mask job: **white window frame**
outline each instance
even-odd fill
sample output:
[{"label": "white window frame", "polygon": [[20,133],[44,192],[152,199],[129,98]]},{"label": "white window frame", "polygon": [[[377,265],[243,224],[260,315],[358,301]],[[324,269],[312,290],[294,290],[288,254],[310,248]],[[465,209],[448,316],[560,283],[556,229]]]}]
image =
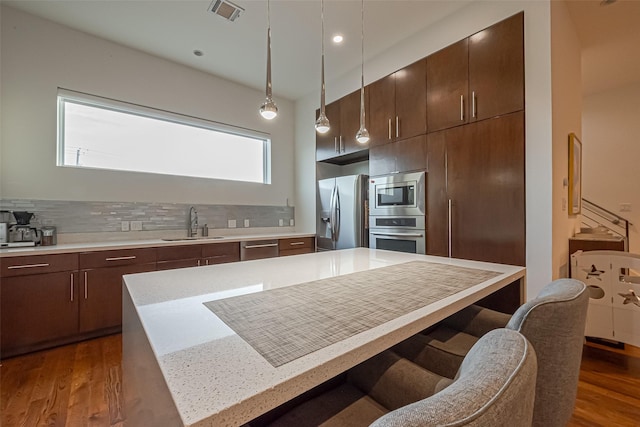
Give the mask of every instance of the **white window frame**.
[{"label": "white window frame", "polygon": [[[204,179],[227,180],[255,184],[271,184],[271,138],[269,134],[249,129],[211,121],[167,111],[97,96],[69,90],[58,88],[57,99],[57,166],[62,167],[141,173],[198,178]],[[250,181],[231,178],[222,178],[206,177],[199,175],[186,175],[169,173],[144,171],[128,169],[114,169],[105,167],[87,166],[65,164],[65,106],[67,102],[138,116],[188,126],[219,132],[262,140],[263,174],[262,182]]]}]

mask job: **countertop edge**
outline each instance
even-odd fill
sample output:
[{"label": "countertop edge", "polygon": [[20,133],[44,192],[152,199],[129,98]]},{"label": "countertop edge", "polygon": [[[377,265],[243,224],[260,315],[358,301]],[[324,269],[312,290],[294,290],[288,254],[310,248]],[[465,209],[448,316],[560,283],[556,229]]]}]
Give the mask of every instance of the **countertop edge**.
[{"label": "countertop edge", "polygon": [[75,253],[114,250],[177,246],[211,244],[247,241],[294,238],[315,237],[316,233],[287,232],[285,233],[261,234],[256,234],[225,236],[221,238],[198,238],[195,240],[173,240],[169,241],[160,239],[139,240],[129,241],[110,241],[62,244],[51,246],[19,247],[15,248],[6,248],[0,249],[0,258],[24,256]]}]

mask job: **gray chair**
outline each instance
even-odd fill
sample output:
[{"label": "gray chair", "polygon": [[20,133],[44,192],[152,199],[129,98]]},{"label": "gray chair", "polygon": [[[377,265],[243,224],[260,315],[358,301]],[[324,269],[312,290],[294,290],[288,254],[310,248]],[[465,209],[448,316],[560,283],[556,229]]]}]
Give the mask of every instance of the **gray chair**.
[{"label": "gray chair", "polygon": [[506,329],[498,329],[487,334],[473,346],[461,366],[456,378],[448,379],[432,373],[390,351],[386,351],[348,371],[346,382],[296,407],[273,422],[271,427],[306,426],[369,426],[384,427],[407,426],[434,426],[438,425],[510,427],[530,425],[533,411],[537,367],[535,353],[530,343],[518,332]]},{"label": "gray chair", "polygon": [[531,343],[535,349],[538,362],[538,368],[533,426],[565,426],[571,417],[576,397],[583,342],[585,322],[589,296],[585,286],[582,282],[571,279],[558,279],[544,287],[537,298],[524,304],[511,316],[473,305],[446,319],[436,328],[410,338],[392,349],[398,354],[440,375],[452,378],[462,363],[467,353],[480,338],[490,330],[504,327],[521,332]]}]

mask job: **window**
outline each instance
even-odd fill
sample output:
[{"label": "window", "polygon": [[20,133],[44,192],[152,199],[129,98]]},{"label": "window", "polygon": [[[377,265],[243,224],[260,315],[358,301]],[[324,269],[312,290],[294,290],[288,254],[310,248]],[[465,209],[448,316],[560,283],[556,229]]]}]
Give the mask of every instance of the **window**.
[{"label": "window", "polygon": [[59,89],[58,94],[58,166],[117,170],[262,183],[270,184],[270,136],[258,132],[140,106]]}]

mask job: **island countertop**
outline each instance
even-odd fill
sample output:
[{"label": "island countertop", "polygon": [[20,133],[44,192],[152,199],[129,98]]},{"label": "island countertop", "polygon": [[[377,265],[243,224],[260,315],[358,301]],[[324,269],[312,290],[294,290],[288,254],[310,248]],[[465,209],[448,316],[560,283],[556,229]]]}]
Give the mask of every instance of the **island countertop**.
[{"label": "island countertop", "polygon": [[[133,394],[125,400],[138,402],[127,410],[127,419],[147,423],[162,419],[170,425],[199,426],[241,425],[358,364],[500,288],[524,278],[525,269],[521,267],[395,252],[359,248],[212,266],[129,275],[124,277],[123,307],[123,379],[125,392]],[[235,296],[254,294],[300,284],[393,266],[414,261],[433,263],[453,269],[460,268],[494,273],[495,277],[485,280],[429,304],[277,366],[271,363],[204,304]]]}]

